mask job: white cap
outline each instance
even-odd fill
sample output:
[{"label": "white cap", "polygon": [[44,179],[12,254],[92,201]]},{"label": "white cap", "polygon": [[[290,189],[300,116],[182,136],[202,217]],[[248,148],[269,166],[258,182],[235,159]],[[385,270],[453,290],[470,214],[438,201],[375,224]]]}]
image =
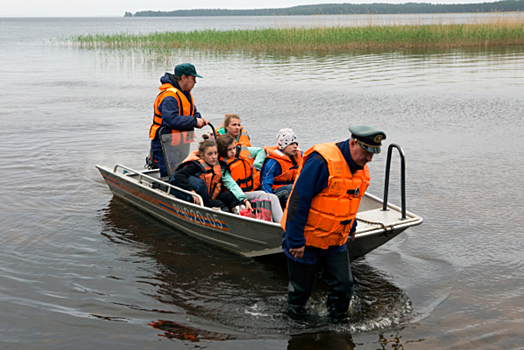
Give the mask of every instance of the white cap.
[{"label": "white cap", "polygon": [[277,140],[278,149],[282,151],[283,150],[289,145],[293,143],[297,143],[298,144],[297,138],[295,133],[292,129],[288,128],[284,128],[279,131],[276,138]]}]

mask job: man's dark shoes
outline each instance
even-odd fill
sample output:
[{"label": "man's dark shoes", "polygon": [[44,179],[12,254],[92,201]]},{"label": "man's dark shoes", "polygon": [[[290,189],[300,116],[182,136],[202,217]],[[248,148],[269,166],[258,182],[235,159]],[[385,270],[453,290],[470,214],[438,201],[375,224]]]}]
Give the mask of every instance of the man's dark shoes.
[{"label": "man's dark shoes", "polygon": [[285,312],[291,319],[300,321],[304,320],[307,314],[304,307],[302,306],[298,306],[288,305]]},{"label": "man's dark shoes", "polygon": [[348,318],[348,313],[346,312],[331,312],[328,317],[330,323],[338,323],[343,321]]}]

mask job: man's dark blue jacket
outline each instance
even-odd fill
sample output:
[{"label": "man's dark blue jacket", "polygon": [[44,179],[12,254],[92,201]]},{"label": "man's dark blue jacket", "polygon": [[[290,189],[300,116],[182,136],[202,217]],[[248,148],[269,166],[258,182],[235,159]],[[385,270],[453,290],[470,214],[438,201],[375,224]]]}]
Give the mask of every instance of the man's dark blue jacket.
[{"label": "man's dark blue jacket", "polygon": [[[318,152],[313,152],[307,157],[302,170],[294,185],[293,191],[289,200],[286,221],[286,228],[283,234],[282,248],[287,257],[299,263],[314,264],[324,255],[347,251],[347,243],[341,246],[324,249],[314,247],[306,246],[304,256],[300,259],[294,258],[289,251],[290,248],[300,248],[305,245],[304,230],[307,221],[313,198],[328,186],[329,172],[326,161]],[[349,146],[350,139],[337,144],[347,163],[352,173],[363,169],[363,167],[357,166],[351,157]],[[355,219],[351,232],[356,230],[357,222]]]}]

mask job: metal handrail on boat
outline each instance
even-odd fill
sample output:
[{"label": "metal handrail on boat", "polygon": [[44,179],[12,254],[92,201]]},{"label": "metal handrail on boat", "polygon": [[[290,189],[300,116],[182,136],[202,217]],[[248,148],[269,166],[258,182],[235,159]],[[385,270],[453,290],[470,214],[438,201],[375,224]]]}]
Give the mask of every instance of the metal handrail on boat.
[{"label": "metal handrail on boat", "polygon": [[387,208],[388,195],[391,159],[393,148],[397,148],[398,151],[401,158],[401,209],[402,215],[401,219],[406,219],[406,210],[405,187],[405,158],[404,153],[402,149],[399,145],[394,144],[390,144],[388,148],[388,152],[387,157],[385,174],[384,187],[383,211],[389,210]]},{"label": "metal handrail on boat", "polygon": [[[145,178],[151,181],[149,183],[157,183],[161,185],[158,189],[162,190],[161,186],[167,186],[167,191],[165,191],[167,195],[171,195],[171,188],[176,190],[198,198],[200,202],[200,206],[204,208],[202,197],[198,194],[188,191],[160,180],[153,177],[120,164],[117,164],[114,168],[113,172],[116,173],[116,171],[119,167],[131,173],[138,175],[138,183],[142,184],[142,179]],[[130,173],[126,174],[127,175]]]}]

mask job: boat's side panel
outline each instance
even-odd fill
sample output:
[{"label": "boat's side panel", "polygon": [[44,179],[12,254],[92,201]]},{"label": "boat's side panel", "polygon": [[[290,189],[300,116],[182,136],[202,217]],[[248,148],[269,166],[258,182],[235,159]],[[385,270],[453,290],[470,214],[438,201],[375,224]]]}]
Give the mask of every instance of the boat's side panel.
[{"label": "boat's side panel", "polygon": [[[146,174],[138,172],[121,173],[97,166],[114,195],[190,235],[230,251],[251,257],[281,253],[282,230],[279,224],[250,219],[217,211],[180,200],[166,193],[168,185],[153,179],[154,184],[165,188],[161,190],[152,186],[152,182],[139,180]],[[359,221],[355,241],[348,241],[348,250],[351,261],[357,259],[386,243],[409,227],[421,224],[423,219],[407,211],[407,218],[401,218],[400,208],[388,203],[387,210],[382,210],[382,201],[374,196],[366,194],[357,216]],[[147,174],[151,179],[158,177],[154,174]]]},{"label": "boat's side panel", "polygon": [[402,228],[391,231],[386,236],[386,232],[377,232],[376,234],[364,235],[357,235],[354,241],[348,240],[348,251],[351,262],[365,255],[384,244],[395,237],[407,228]]},{"label": "boat's side panel", "polygon": [[258,251],[263,251],[277,247],[281,244],[282,230],[278,225],[268,224],[258,220],[250,220],[240,219],[236,216],[214,211],[207,208],[194,205],[177,199],[173,196],[168,196],[158,190],[152,189],[140,184],[134,179],[112,173],[102,168],[99,168],[111,191],[120,198],[167,223],[197,238],[204,240],[228,250],[246,255],[256,256]]}]

